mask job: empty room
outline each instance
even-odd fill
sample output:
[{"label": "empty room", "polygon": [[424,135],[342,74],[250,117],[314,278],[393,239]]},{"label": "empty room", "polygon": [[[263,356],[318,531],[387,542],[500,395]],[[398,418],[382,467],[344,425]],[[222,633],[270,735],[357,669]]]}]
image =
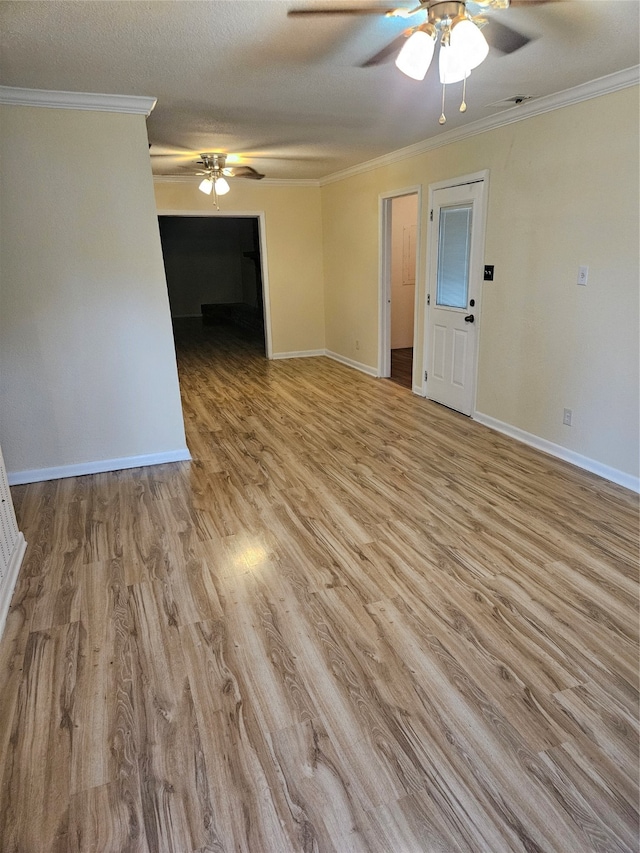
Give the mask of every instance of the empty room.
[{"label": "empty room", "polygon": [[638,853],[638,626],[640,446],[639,6],[630,0],[396,0],[182,0],[114,2],[0,1],[0,853]]}]

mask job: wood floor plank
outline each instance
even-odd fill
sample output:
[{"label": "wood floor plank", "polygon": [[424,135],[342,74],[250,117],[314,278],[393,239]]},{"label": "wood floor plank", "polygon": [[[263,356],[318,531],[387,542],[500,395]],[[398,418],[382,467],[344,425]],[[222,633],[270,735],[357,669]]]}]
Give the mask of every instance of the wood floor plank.
[{"label": "wood floor plank", "polygon": [[131,786],[123,786],[122,781],[117,781],[82,791],[71,796],[70,804],[68,832],[64,842],[64,850],[70,853],[83,853],[90,850],[102,853],[141,853],[149,849],[144,832],[141,803],[139,792],[139,784],[137,776],[130,781],[137,783]]},{"label": "wood floor plank", "polygon": [[24,657],[23,678],[20,684],[17,702],[10,722],[11,733],[2,765],[2,808],[0,812],[0,850],[53,850],[59,848],[59,840],[67,835],[71,784],[71,752],[74,735],[75,699],[75,686],[79,664],[81,625],[76,622],[45,632],[30,632]]},{"label": "wood floor plank", "polygon": [[287,789],[298,829],[297,843],[293,849],[301,851],[325,850],[332,853],[365,853],[371,849],[364,834],[367,817],[357,796],[345,777],[344,763],[323,726],[317,718],[280,730],[273,739],[278,763],[287,781]]},{"label": "wood floor plank", "polygon": [[[222,849],[243,851],[272,850],[292,851],[298,849],[294,841],[298,834],[295,814],[288,804],[286,787],[281,784],[282,777],[274,756],[269,731],[260,725],[261,715],[259,708],[252,705],[241,672],[236,671],[221,623],[201,623],[183,628],[184,645],[197,722],[202,744],[203,772],[209,794],[210,816],[206,826]],[[196,670],[190,669],[195,657]]]},{"label": "wood floor plank", "polygon": [[71,790],[74,794],[87,789],[103,785],[134,773],[136,768],[136,744],[131,732],[133,721],[132,665],[127,588],[124,583],[124,571],[120,560],[115,558],[86,566],[83,589],[80,635],[81,650],[75,695],[76,709],[71,757]]},{"label": "wood floor plank", "polygon": [[[578,820],[561,822],[557,817],[566,804],[554,802],[554,797],[563,795],[547,778],[540,783],[540,765],[535,755],[480,687],[472,681],[467,672],[445,648],[437,637],[415,621],[409,608],[399,601],[369,605],[369,610],[394,638],[394,644],[403,658],[417,673],[416,688],[425,711],[417,739],[423,749],[430,740],[441,738],[452,746],[441,759],[440,773],[448,772],[453,776],[459,761],[467,764],[469,773],[464,778],[466,798],[475,806],[483,803],[486,815],[483,823],[474,821],[478,835],[474,843],[481,850],[485,844],[492,850],[510,849],[517,839],[527,848],[553,849],[555,843],[559,849],[584,849],[585,840]],[[500,818],[503,822],[504,838],[489,838]],[[420,645],[415,644],[416,637],[409,627],[411,623],[417,628]],[[509,789],[508,804],[500,792]],[[549,834],[549,824],[555,825],[554,836]],[[430,649],[430,654],[422,655],[422,649]]]},{"label": "wood floor plank", "polygon": [[0,646],[0,851],[8,853],[450,853],[638,853],[638,498],[630,492],[507,438],[391,383],[378,381],[322,357],[269,362],[250,335],[187,323],[175,326],[190,462],[15,487],[18,520],[29,544]]},{"label": "wood floor plank", "polygon": [[178,622],[171,598],[167,597],[167,584],[157,581],[129,587],[129,607],[132,623],[132,645],[135,649],[135,672],[133,680],[133,696],[136,712],[132,734],[135,742],[145,836],[150,849],[191,851],[217,841],[208,817],[211,807],[206,787],[200,784],[208,778],[202,767],[202,747],[190,688],[185,671],[184,658],[178,632]]},{"label": "wood floor plank", "polygon": [[592,742],[598,745],[604,753],[612,758],[624,772],[628,773],[633,785],[637,785],[639,773],[638,765],[633,757],[637,757],[638,737],[638,726],[637,707],[635,714],[631,713],[617,702],[613,696],[596,683],[588,683],[555,694],[555,698],[568,716],[573,720]]}]

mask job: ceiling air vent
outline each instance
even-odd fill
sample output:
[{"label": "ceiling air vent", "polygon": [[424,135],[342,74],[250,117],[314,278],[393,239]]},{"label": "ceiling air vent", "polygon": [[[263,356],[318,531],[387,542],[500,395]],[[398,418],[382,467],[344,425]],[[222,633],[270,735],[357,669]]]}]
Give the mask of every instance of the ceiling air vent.
[{"label": "ceiling air vent", "polygon": [[524,94],[517,94],[488,105],[491,107],[500,107],[504,108],[511,107],[515,105],[519,105],[536,97]]}]

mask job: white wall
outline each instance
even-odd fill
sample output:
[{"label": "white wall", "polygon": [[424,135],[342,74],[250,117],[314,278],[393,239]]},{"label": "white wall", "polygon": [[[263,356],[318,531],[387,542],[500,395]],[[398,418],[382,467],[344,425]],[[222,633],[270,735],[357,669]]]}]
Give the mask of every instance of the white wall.
[{"label": "white wall", "polygon": [[[638,357],[639,244],[638,199],[638,86],[634,86],[490,131],[329,184],[322,188],[327,348],[375,368],[378,360],[378,195],[418,183],[425,187],[419,282],[426,267],[427,185],[489,168],[490,174],[485,262],[495,264],[495,281],[484,285],[476,313],[481,315],[477,410],[483,414],[626,475],[638,477],[639,392]],[[423,344],[420,338],[414,354],[414,384],[419,385]],[[591,266],[587,288],[575,285],[580,264]],[[573,427],[562,425],[563,407],[573,409]],[[421,292],[419,310],[424,313],[424,296]],[[356,337],[361,342],[358,354],[354,346]]]},{"label": "white wall", "polygon": [[[414,334],[415,280],[416,269],[415,246],[415,236],[418,214],[418,194],[412,194],[391,199],[391,328],[390,343],[391,349],[412,347]],[[411,246],[407,242],[410,232],[412,236]],[[407,283],[411,275],[414,283]]]},{"label": "white wall", "polygon": [[153,192],[144,116],[17,106],[0,106],[0,400],[0,433],[8,472],[60,469],[89,462],[154,455],[185,456],[186,449],[169,310]]}]

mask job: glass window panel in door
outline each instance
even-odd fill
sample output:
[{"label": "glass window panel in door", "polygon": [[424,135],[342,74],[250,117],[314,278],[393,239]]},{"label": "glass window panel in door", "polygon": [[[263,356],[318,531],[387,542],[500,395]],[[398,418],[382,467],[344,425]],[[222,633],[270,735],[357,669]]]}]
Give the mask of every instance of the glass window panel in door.
[{"label": "glass window panel in door", "polygon": [[472,204],[440,208],[436,305],[466,309],[468,300],[469,269],[471,234]]}]

